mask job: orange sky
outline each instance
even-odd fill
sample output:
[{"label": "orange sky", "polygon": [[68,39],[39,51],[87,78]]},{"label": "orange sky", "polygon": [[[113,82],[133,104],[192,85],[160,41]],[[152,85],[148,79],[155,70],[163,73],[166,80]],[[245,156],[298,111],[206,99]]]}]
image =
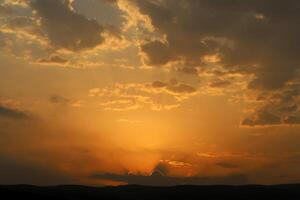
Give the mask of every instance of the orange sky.
[{"label": "orange sky", "polygon": [[[267,184],[300,182],[300,138],[299,131],[300,115],[298,107],[299,99],[299,32],[299,1],[253,0],[221,2],[210,0],[0,0],[0,178],[0,184],[10,184],[25,183],[45,185],[70,183],[95,185],[110,184],[114,185],[132,183],[156,185],[189,183],[196,184],[236,184],[259,183]],[[161,174],[150,176],[154,172]]]}]

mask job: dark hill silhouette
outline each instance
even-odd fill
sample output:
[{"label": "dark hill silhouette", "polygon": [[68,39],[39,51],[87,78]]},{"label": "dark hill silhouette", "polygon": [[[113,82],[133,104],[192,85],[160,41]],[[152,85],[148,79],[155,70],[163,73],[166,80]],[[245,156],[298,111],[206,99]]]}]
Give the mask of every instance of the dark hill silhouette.
[{"label": "dark hill silhouette", "polygon": [[159,186],[163,186],[186,185],[214,185],[212,184],[219,185],[244,185],[248,183],[247,177],[243,175],[235,174],[227,176],[221,177],[210,177],[200,176],[182,177],[168,176],[164,175],[161,171],[155,170],[150,176],[146,175],[128,174],[112,174],[108,173],[100,174],[94,174],[89,177],[93,179],[106,180],[111,180],[119,182],[124,182],[130,185],[139,185],[150,186],[154,185]]},{"label": "dark hill silhouette", "polygon": [[212,200],[266,200],[270,199],[275,200],[300,200],[300,184],[295,184],[293,185],[280,185],[268,186],[256,185],[234,186],[198,186],[188,185],[165,187],[131,185],[114,187],[92,187],[71,185],[42,187],[26,185],[0,186],[0,199],[9,199],[52,200],[100,200],[104,199],[111,200],[143,200],[152,200],[180,199],[187,200],[191,199]]}]

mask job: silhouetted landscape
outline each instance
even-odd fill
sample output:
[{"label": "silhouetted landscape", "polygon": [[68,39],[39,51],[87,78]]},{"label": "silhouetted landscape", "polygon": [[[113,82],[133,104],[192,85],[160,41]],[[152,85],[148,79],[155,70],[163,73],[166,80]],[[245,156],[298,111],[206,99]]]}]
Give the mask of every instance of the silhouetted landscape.
[{"label": "silhouetted landscape", "polygon": [[215,200],[220,199],[224,200],[235,199],[251,200],[270,199],[278,199],[287,200],[300,198],[300,184],[291,184],[289,185],[279,185],[269,186],[255,185],[233,186],[223,186],[219,185],[213,186],[198,186],[188,185],[163,187],[131,185],[112,187],[93,187],[72,185],[40,187],[28,185],[22,185],[0,186],[0,192],[1,198],[5,197],[5,199],[41,199],[45,200],[52,199],[85,200],[102,199],[148,199],[154,199],[158,200],[163,199],[192,199]]}]

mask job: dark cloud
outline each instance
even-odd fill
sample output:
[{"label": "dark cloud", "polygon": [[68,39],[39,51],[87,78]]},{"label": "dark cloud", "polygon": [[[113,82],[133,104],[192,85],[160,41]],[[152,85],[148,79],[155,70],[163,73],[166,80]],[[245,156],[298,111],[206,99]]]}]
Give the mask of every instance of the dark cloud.
[{"label": "dark cloud", "polygon": [[68,60],[61,57],[57,55],[53,55],[48,58],[43,58],[38,60],[39,63],[54,64],[65,64],[69,61]]},{"label": "dark cloud", "polygon": [[187,74],[197,75],[198,74],[198,70],[196,68],[192,67],[180,67],[182,68],[177,68],[177,71],[180,72]]},{"label": "dark cloud", "polygon": [[117,3],[118,0],[98,0],[101,1],[109,3]]},{"label": "dark cloud", "polygon": [[286,117],[286,119],[284,121],[285,124],[300,124],[300,116],[290,116]]},{"label": "dark cloud", "polygon": [[93,174],[90,178],[96,179],[109,180],[125,182],[129,184],[150,185],[159,185],[163,186],[176,185],[188,184],[197,185],[204,185],[225,184],[236,185],[240,184],[244,184],[248,183],[247,177],[243,175],[233,175],[222,177],[199,177],[195,176],[191,177],[177,177],[165,176],[160,173],[156,171],[149,176],[143,175],[124,174],[120,175],[116,174],[108,174],[110,173],[102,174]]},{"label": "dark cloud", "polygon": [[70,100],[62,96],[58,95],[52,95],[49,99],[51,103],[58,104],[66,104],[70,102]]},{"label": "dark cloud", "polygon": [[238,164],[227,162],[219,162],[215,164],[218,166],[224,168],[231,169],[235,169],[240,167],[237,165]]},{"label": "dark cloud", "polygon": [[52,45],[57,48],[62,48],[74,51],[78,51],[93,48],[104,42],[104,37],[101,35],[105,29],[104,27],[99,25],[95,20],[86,18],[85,16],[77,13],[71,9],[71,5],[69,0],[30,0],[30,5],[39,17],[41,21],[42,29]]},{"label": "dark cloud", "polygon": [[180,94],[188,94],[195,93],[197,90],[193,87],[189,85],[184,83],[180,83],[175,79],[171,79],[169,82],[155,81],[152,83],[152,87],[157,89],[164,88],[170,92]]},{"label": "dark cloud", "polygon": [[61,183],[67,184],[68,183],[72,183],[72,178],[65,174],[57,170],[51,168],[45,165],[35,163],[27,161],[25,161],[20,158],[15,159],[4,155],[0,155],[0,175],[1,179],[0,180],[0,184],[28,184],[49,185]]},{"label": "dark cloud", "polygon": [[300,61],[298,57],[300,39],[299,37],[300,29],[298,25],[300,21],[299,14],[300,2],[296,0],[288,0],[283,3],[279,0],[247,0],[243,1],[235,0],[222,1],[210,0],[165,0],[161,1],[155,0],[135,0],[135,3],[142,13],[148,15],[157,31],[166,35],[166,42],[155,41],[151,41],[141,45],[141,49],[147,56],[149,65],[163,65],[172,61],[181,60],[192,66],[203,66],[201,59],[206,55],[218,54],[220,57],[220,64],[227,69],[233,69],[255,75],[256,77],[249,86],[249,88],[256,89],[276,89],[282,87],[289,81],[298,78],[296,71],[299,67]]},{"label": "dark cloud", "polygon": [[[159,162],[156,166],[153,171],[155,172],[153,173],[158,173],[159,174],[164,175],[168,174],[168,170],[169,172],[168,167],[165,163],[161,162]],[[155,174],[151,174],[153,175]]]},{"label": "dark cloud", "polygon": [[2,117],[18,120],[29,119],[30,117],[27,113],[16,109],[0,105],[0,117]]},{"label": "dark cloud", "polygon": [[294,112],[298,110],[298,106],[295,104],[291,105],[290,105],[282,107],[280,109],[281,112],[288,112],[286,113]]},{"label": "dark cloud", "polygon": [[0,5],[0,16],[8,16],[12,14],[12,10],[11,9],[6,7],[2,5]]},{"label": "dark cloud", "polygon": [[36,37],[40,38],[44,37],[44,34],[40,28],[37,21],[34,19],[30,17],[26,16],[14,16],[10,18],[6,18],[6,22],[3,27],[10,30],[15,31],[19,33],[25,33],[32,36],[36,36]]},{"label": "dark cloud", "polygon": [[196,92],[196,89],[191,86],[186,84],[181,83],[179,84],[173,85],[169,85],[167,88],[168,90],[173,92],[176,93],[192,93]]},{"label": "dark cloud", "polygon": [[249,126],[256,126],[275,125],[281,124],[281,119],[278,115],[277,117],[276,115],[264,110],[260,111],[258,111],[254,116],[246,118],[242,121],[242,125]]},{"label": "dark cloud", "polygon": [[152,87],[157,88],[162,88],[167,86],[167,83],[165,83],[161,81],[155,81],[152,83]]},{"label": "dark cloud", "polygon": [[257,96],[256,101],[263,106],[259,106],[254,112],[244,119],[242,122],[243,125],[253,126],[260,125],[260,126],[267,125],[290,124],[297,124],[297,116],[299,116],[299,112],[298,108],[299,104],[299,83],[294,83],[286,86],[284,88],[273,91],[266,91],[260,92]]},{"label": "dark cloud", "polygon": [[172,57],[171,54],[169,47],[165,44],[159,41],[152,41],[154,42],[147,43],[141,46],[141,50],[147,55],[147,63],[150,65],[161,65],[165,64],[169,61],[170,61]]}]

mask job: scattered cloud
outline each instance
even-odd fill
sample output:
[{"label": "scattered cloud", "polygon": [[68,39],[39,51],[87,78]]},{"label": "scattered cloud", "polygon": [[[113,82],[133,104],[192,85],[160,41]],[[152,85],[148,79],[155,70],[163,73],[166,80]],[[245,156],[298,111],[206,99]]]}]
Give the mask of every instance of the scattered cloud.
[{"label": "scattered cloud", "polygon": [[168,82],[156,81],[151,83],[121,84],[120,83],[116,84],[111,88],[102,88],[104,89],[96,88],[90,89],[89,94],[90,97],[98,97],[100,101],[100,105],[104,107],[105,110],[122,111],[134,110],[143,107],[147,104],[153,110],[167,110],[175,108],[179,106],[182,101],[189,98],[189,97],[197,94],[197,90],[193,87],[187,84],[180,83],[175,79],[173,79]]},{"label": "scattered cloud", "polygon": [[[74,5],[74,1],[68,0],[37,0],[9,1],[0,2],[0,47],[8,56],[14,56],[32,64],[41,64],[49,66],[61,66],[75,68],[82,68],[97,67],[105,65],[109,66],[113,63],[99,63],[99,53],[110,54],[106,52],[110,52],[117,51],[128,48],[131,44],[123,34],[121,27],[117,27],[108,23],[103,24],[99,23],[96,19],[87,17],[88,16],[78,11]],[[114,4],[115,9],[119,9]]]},{"label": "scattered cloud", "polygon": [[295,82],[294,83],[290,83],[286,86],[280,89],[271,91],[267,91],[259,92],[256,96],[255,94],[254,105],[255,108],[242,120],[242,125],[251,126],[251,127],[260,126],[283,125],[293,124],[293,125],[297,124],[297,117],[299,113],[298,107],[300,94],[299,91],[299,83]]},{"label": "scattered cloud", "polygon": [[230,169],[234,169],[239,167],[237,164],[228,162],[219,162],[215,164],[218,166],[224,168]]},{"label": "scattered cloud", "polygon": [[10,119],[21,120],[28,119],[30,118],[29,114],[23,111],[13,108],[8,107],[1,105],[0,106],[0,117],[8,118]]},{"label": "scattered cloud", "polygon": [[[150,66],[164,67],[168,69],[172,68],[179,72],[187,74],[197,74],[201,80],[201,93],[216,95],[229,94],[234,101],[240,99],[247,98],[248,93],[269,96],[264,100],[258,100],[252,104],[253,113],[248,113],[241,123],[250,127],[261,126],[283,125],[288,123],[289,113],[296,114],[298,106],[298,88],[300,62],[297,54],[299,47],[295,44],[299,43],[298,13],[296,7],[300,6],[298,1],[290,1],[283,5],[278,1],[269,0],[264,2],[257,0],[250,0],[239,2],[233,0],[224,4],[206,0],[192,1],[181,0],[177,1],[135,0],[128,7],[135,7],[137,12],[134,16],[140,16],[139,20],[144,22],[144,26],[135,25],[143,30],[144,37],[139,37],[140,55],[145,65]],[[289,102],[285,102],[276,95],[284,96],[288,94],[289,89],[297,93]],[[177,91],[178,87],[172,90]]]},{"label": "scattered cloud", "polygon": [[290,124],[293,125],[298,124],[299,126],[300,122],[300,116],[292,116],[294,115],[286,117],[286,119],[284,119],[284,123],[286,124]]},{"label": "scattered cloud", "polygon": [[242,124],[242,125],[251,126],[260,126],[273,125],[277,125],[281,123],[281,118],[273,114],[263,110],[256,113],[255,114],[253,117],[249,118],[247,118],[243,119]]},{"label": "scattered cloud", "polygon": [[64,65],[69,62],[68,61],[68,60],[65,59],[57,55],[53,55],[48,58],[43,58],[38,60],[38,63],[45,64],[51,64]]},{"label": "scattered cloud", "polygon": [[58,104],[66,104],[70,102],[70,100],[62,96],[58,95],[52,95],[49,99],[51,103]]}]

